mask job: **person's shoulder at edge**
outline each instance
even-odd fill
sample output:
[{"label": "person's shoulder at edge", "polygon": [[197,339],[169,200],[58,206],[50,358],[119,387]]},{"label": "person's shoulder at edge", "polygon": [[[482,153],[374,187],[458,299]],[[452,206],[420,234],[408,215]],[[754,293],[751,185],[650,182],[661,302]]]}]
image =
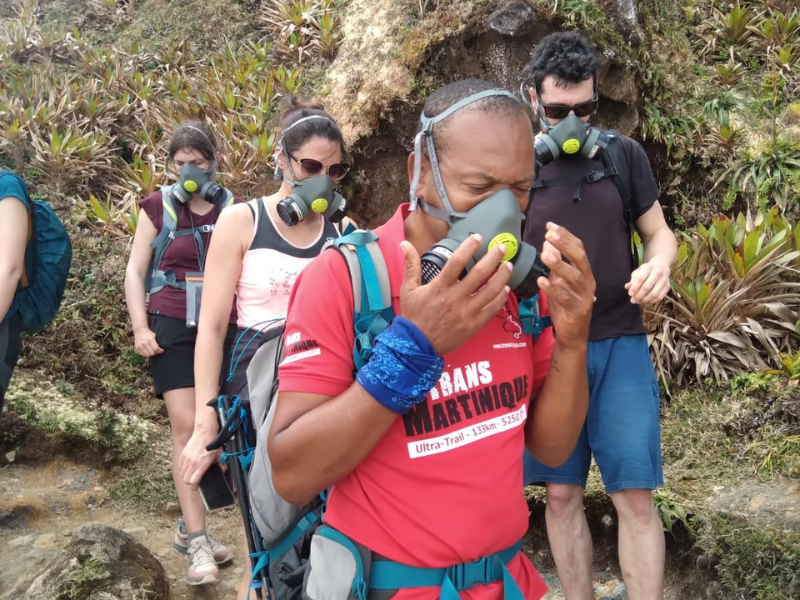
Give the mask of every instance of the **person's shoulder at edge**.
[{"label": "person's shoulder at edge", "polygon": [[0,178],[0,200],[11,197],[19,199],[21,202],[27,206],[27,201],[23,181],[19,176],[12,172],[9,173],[14,176]]}]

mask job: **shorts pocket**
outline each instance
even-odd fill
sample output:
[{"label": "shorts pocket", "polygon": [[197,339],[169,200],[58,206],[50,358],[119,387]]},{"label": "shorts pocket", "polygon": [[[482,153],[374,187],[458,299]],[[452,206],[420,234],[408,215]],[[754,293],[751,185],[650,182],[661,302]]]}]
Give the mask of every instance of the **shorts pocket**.
[{"label": "shorts pocket", "polygon": [[148,316],[148,326],[155,335],[157,344],[161,345],[161,337],[159,334],[159,326],[161,322],[159,315],[152,314]]}]

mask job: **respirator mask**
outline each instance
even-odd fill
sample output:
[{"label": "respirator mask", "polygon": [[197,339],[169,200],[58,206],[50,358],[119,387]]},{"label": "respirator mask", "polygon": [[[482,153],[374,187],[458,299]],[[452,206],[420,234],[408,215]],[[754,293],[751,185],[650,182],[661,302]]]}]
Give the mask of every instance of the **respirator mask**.
[{"label": "respirator mask", "polygon": [[[318,213],[330,221],[338,223],[346,216],[347,202],[343,196],[334,190],[334,183],[330,176],[325,173],[321,173],[298,181],[291,165],[291,159],[284,145],[283,137],[280,138],[279,146],[286,160],[287,169],[291,175],[291,178],[284,173],[283,179],[292,186],[291,194],[277,203],[277,211],[280,218],[287,226],[293,226],[304,220],[310,212]],[[303,122],[313,119],[329,119],[320,115],[312,115],[298,120],[285,130],[283,135],[293,127]]]},{"label": "respirator mask", "polygon": [[[512,263],[513,269],[509,286],[519,298],[530,298],[538,292],[537,279],[549,276],[549,270],[542,262],[536,249],[520,240],[524,218],[515,195],[508,189],[498,190],[466,212],[454,211],[443,184],[433,141],[433,126],[458,110],[476,101],[492,96],[505,96],[516,100],[514,95],[504,89],[493,89],[479,92],[461,100],[442,113],[432,118],[421,115],[422,129],[415,138],[413,179],[410,192],[411,211],[419,205],[424,212],[449,224],[449,230],[446,238],[438,242],[421,257],[422,283],[427,284],[437,276],[458,246],[472,234],[479,233],[483,238],[482,245],[465,268],[462,278],[488,251],[502,243],[506,250],[503,260]],[[420,176],[423,138],[426,144],[436,187],[444,209],[429,205],[415,196]]]},{"label": "respirator mask", "polygon": [[179,181],[173,188],[173,194],[181,204],[185,204],[191,201],[193,194],[198,193],[203,200],[212,204],[218,204],[224,200],[226,196],[225,188],[211,180],[215,173],[215,166],[214,162],[209,170],[203,170],[196,166],[190,163],[186,163],[180,168],[179,175]]},{"label": "respirator mask", "polygon": [[[599,158],[608,145],[609,139],[605,132],[582,121],[580,117],[591,115],[596,109],[599,96],[595,85],[594,94],[592,100],[573,106],[555,104],[551,105],[544,105],[538,92],[534,89],[538,102],[537,115],[542,129],[535,139],[535,150],[537,163],[543,166],[562,156],[579,154],[589,159]],[[529,94],[525,89],[527,80],[520,84],[520,94],[523,100],[530,105]],[[561,119],[556,125],[551,125],[549,118]]]},{"label": "respirator mask", "polygon": [[603,131],[595,127],[590,127],[574,114],[570,114],[556,125],[543,130],[535,137],[535,151],[539,165],[545,165],[563,155],[572,155],[579,154],[590,159],[598,158],[608,145],[608,138]]}]

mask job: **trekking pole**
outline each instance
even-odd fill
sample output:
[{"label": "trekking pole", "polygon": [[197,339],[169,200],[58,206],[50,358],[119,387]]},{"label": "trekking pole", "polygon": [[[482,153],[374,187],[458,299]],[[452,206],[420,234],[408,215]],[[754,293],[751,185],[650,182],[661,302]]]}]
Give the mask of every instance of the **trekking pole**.
[{"label": "trekking pole", "polygon": [[[241,513],[244,527],[251,573],[254,573],[263,550],[260,535],[252,520],[248,486],[245,470],[240,459],[249,449],[246,442],[245,423],[243,416],[243,407],[239,403],[237,412],[230,410],[234,407],[229,396],[225,395],[208,402],[209,406],[216,407],[217,415],[220,422],[220,432],[216,439],[206,446],[206,451],[213,451],[222,447],[225,453],[235,459],[228,462],[233,478],[238,505]],[[260,578],[262,587],[268,595],[271,587],[266,570],[261,568]]]}]

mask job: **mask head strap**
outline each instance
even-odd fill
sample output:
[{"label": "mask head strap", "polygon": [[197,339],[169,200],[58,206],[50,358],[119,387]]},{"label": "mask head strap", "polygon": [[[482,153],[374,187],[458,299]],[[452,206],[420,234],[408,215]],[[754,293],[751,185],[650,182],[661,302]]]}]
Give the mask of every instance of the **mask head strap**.
[{"label": "mask head strap", "polygon": [[283,179],[293,186],[297,184],[297,178],[294,172],[291,164],[291,160],[285,147],[284,138],[286,133],[296,126],[309,120],[320,119],[332,122],[331,118],[321,115],[310,115],[299,119],[284,129],[278,142],[278,147],[285,157],[288,170],[291,175],[291,178],[287,177],[284,172]]},{"label": "mask head strap", "polygon": [[[414,142],[414,164],[410,195],[411,210],[415,210],[419,203],[423,211],[435,218],[450,223],[457,219],[466,217],[466,213],[454,211],[446,192],[440,171],[433,138],[433,129],[435,125],[468,105],[488,97],[497,96],[503,96],[518,100],[511,92],[501,88],[494,88],[473,94],[457,102],[435,117],[429,118],[423,113],[420,118],[422,125],[422,129],[416,136]],[[422,139],[425,139],[427,149],[437,191],[442,202],[444,209],[430,206],[416,196],[416,190],[419,183],[421,169],[422,145]]]}]

